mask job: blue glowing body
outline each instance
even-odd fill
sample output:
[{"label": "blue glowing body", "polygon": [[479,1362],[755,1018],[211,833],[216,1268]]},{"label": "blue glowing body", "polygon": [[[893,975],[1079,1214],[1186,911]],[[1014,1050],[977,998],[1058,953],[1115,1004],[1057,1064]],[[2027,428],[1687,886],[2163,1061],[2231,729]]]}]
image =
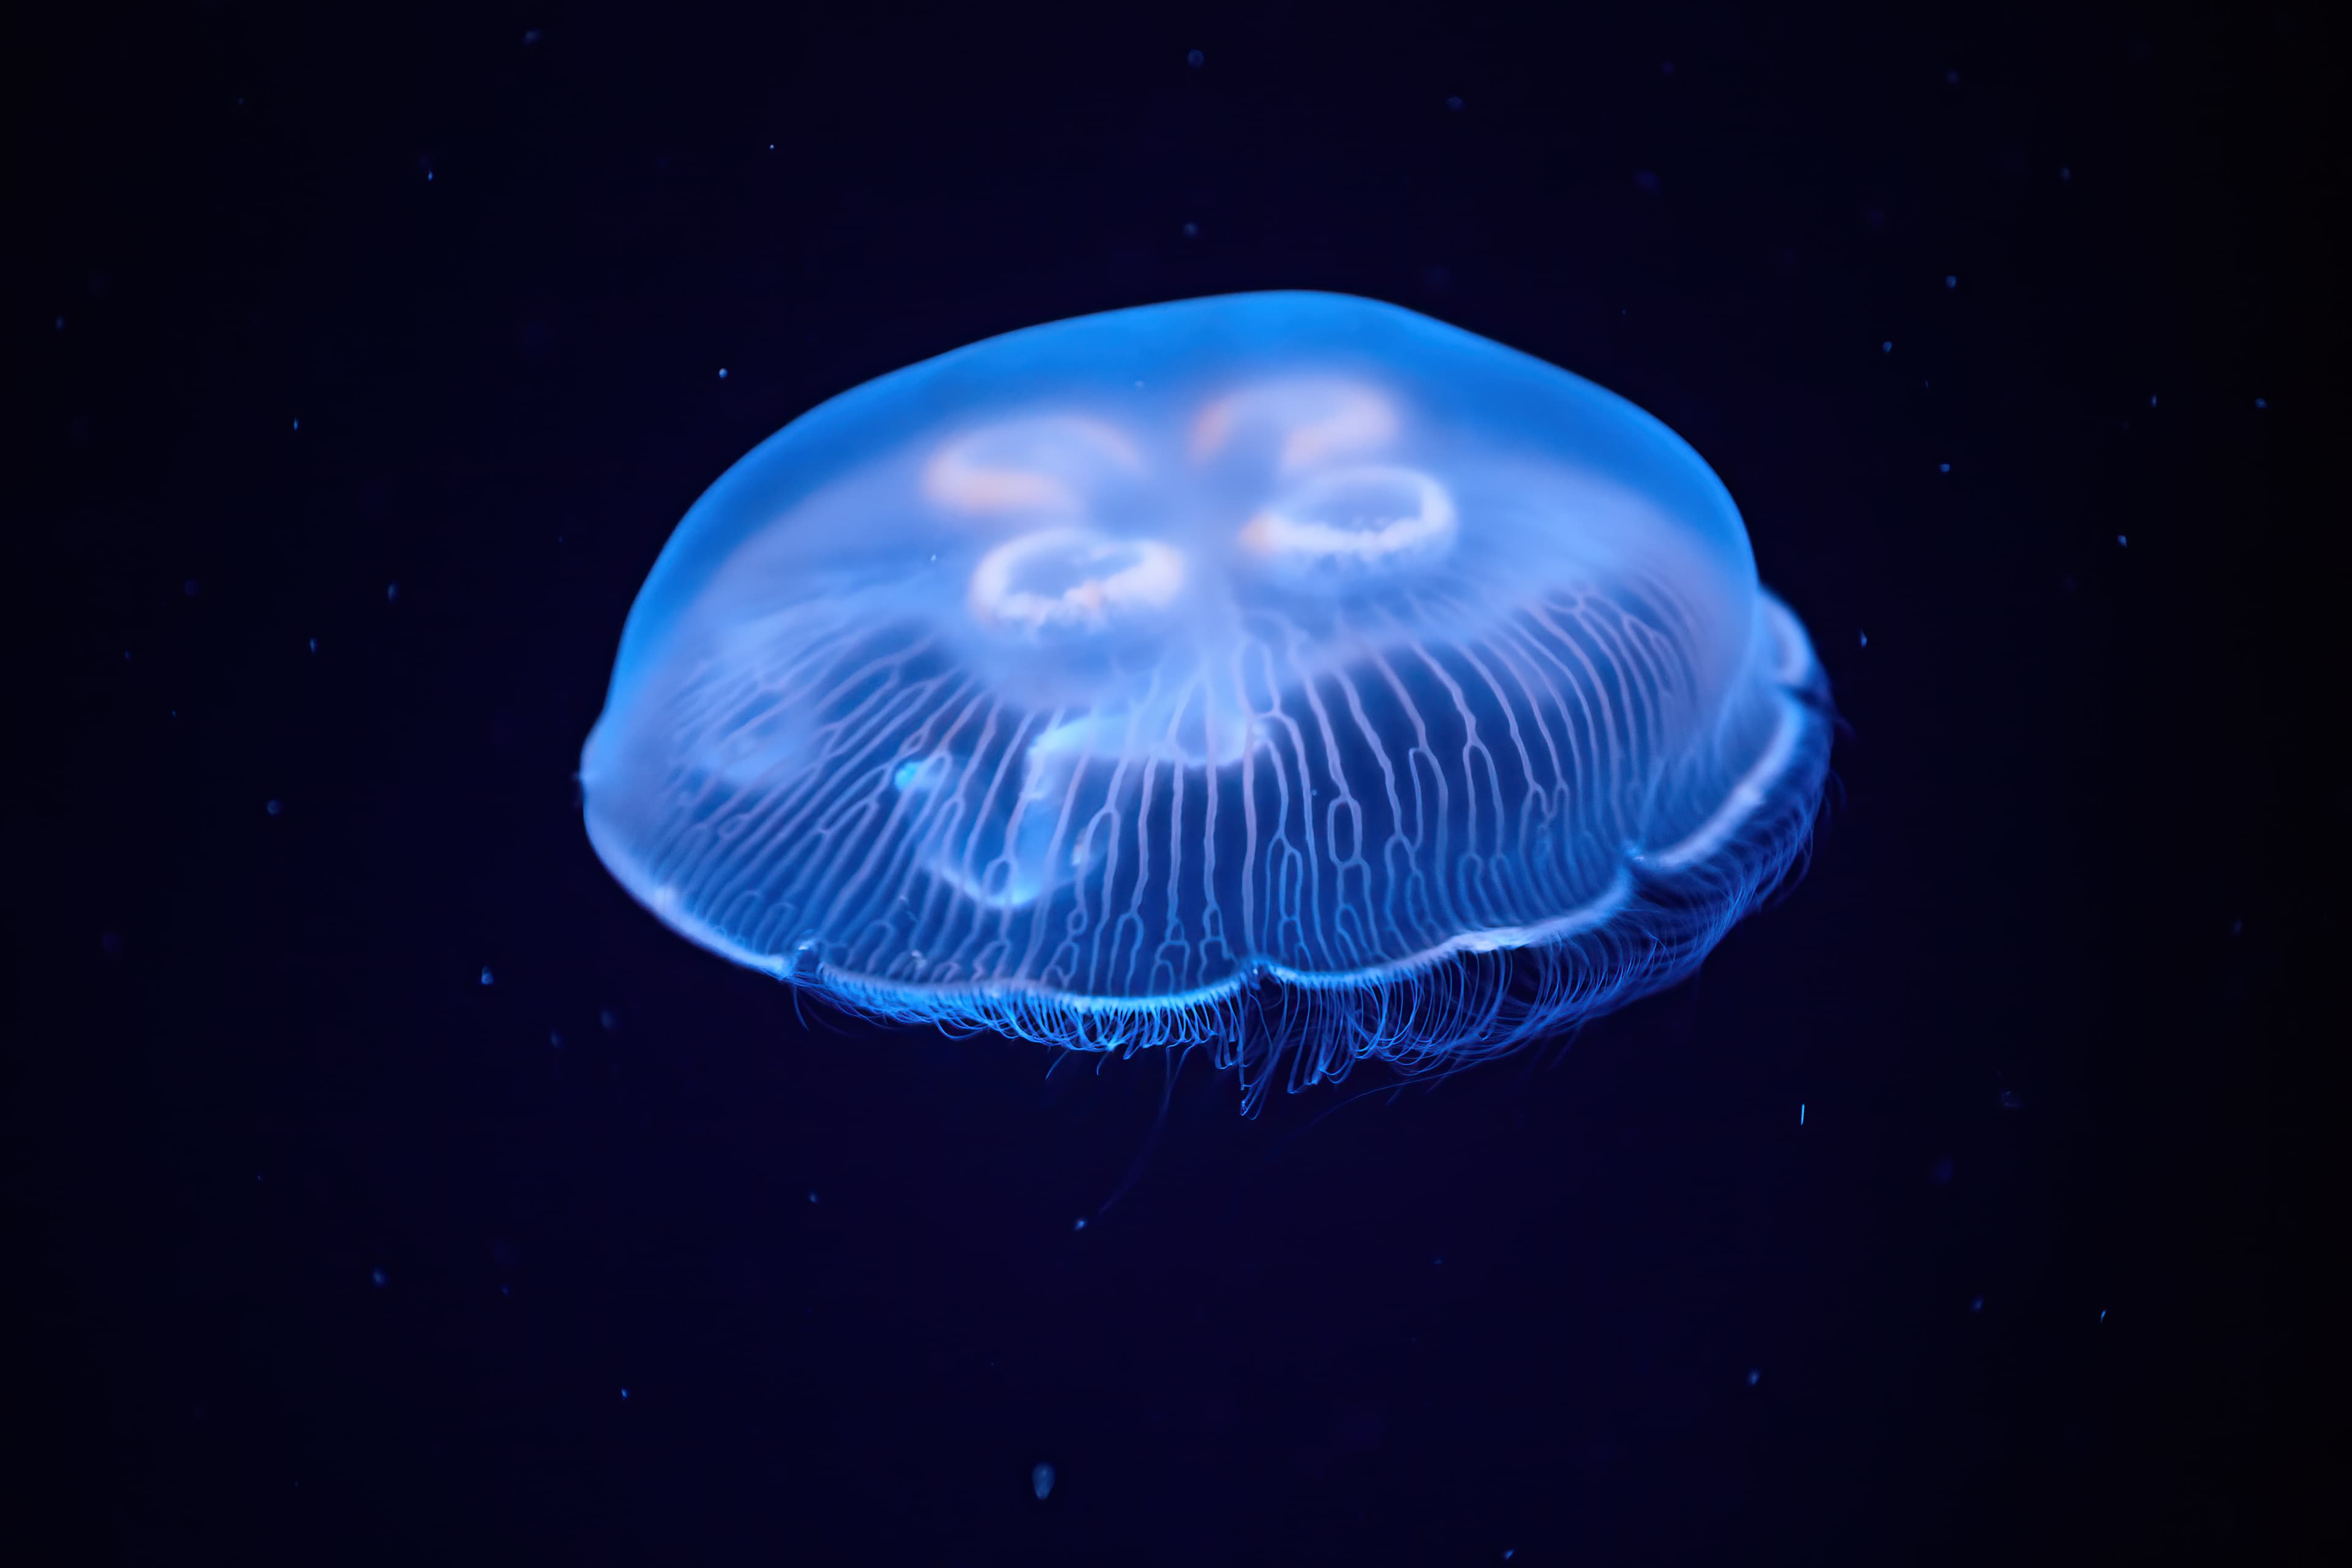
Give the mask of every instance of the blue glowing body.
[{"label": "blue glowing body", "polygon": [[741,459],[686,515],[637,598],[582,771],[588,830],[606,866],[662,921],[725,956],[875,1012],[1105,1049],[1200,1042],[1244,1063],[1286,1060],[1293,1082],[1336,1075],[1361,1056],[1442,1068],[1604,1010],[1685,974],[1801,851],[1818,802],[1829,752],[1826,684],[1799,622],[1759,587],[1743,521],[1718,479],[1680,438],[1629,403],[1564,371],[1399,308],[1328,294],[1274,293],[1205,299],[1067,321],[992,339],[883,377],[814,409]]}]

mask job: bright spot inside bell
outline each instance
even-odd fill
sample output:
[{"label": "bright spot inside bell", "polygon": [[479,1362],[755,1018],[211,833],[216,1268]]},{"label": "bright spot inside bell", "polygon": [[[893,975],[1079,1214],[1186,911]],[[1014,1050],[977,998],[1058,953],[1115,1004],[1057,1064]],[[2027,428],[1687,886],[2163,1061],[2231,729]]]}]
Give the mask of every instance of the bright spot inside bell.
[{"label": "bright spot inside bell", "polygon": [[1191,300],[1062,321],[987,341],[885,376],[813,410],[745,457],[694,505],[669,542],[629,615],[608,697],[581,763],[588,831],[605,865],[658,918],[708,949],[869,1013],[1104,1050],[1201,1044],[1244,1069],[1247,1094],[1338,1077],[1363,1057],[1442,1070],[1610,1009],[1683,976],[1799,855],[1820,798],[1829,744],[1827,685],[1801,626],[1759,585],[1743,521],[1715,473],[1658,420],[1570,373],[1397,307],[1334,295],[1273,292]]}]

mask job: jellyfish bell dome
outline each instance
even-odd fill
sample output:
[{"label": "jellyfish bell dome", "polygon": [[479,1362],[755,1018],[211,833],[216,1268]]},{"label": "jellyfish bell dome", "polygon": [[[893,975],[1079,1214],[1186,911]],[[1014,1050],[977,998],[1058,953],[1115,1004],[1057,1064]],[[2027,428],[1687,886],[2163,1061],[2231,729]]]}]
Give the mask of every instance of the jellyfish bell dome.
[{"label": "jellyfish bell dome", "polygon": [[1294,1079],[1335,1075],[1368,1054],[1415,1066],[1461,1061],[1605,1009],[1685,973],[1802,847],[1827,766],[1827,689],[1800,624],[1760,586],[1744,523],[1715,473],[1658,420],[1572,374],[1401,308],[1338,295],[1266,292],[1129,309],[1008,333],[884,376],[812,410],[741,459],[688,511],[637,597],[581,773],[589,836],[615,878],[667,924],[712,951],[871,1011],[1102,1048],[1203,1041],[1233,1059],[1290,1055]]}]

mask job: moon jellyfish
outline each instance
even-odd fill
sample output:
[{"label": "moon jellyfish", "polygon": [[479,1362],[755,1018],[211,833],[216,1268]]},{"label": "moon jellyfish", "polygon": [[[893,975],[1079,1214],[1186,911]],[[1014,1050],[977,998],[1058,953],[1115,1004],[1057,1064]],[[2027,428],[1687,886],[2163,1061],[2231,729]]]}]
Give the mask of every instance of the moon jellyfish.
[{"label": "moon jellyfish", "polygon": [[587,831],[611,873],[660,920],[705,948],[866,1013],[1102,1051],[1200,1046],[1243,1072],[1245,1105],[1380,1058],[1408,1071],[1459,1066],[1595,1016],[1683,977],[1802,853],[1826,775],[1830,712],[1826,682],[1799,620],[1760,586],[1743,521],[1716,474],[1657,419],[1574,374],[1402,309],[1343,296],[1266,292],[1129,309],[1012,332],[886,375],[810,411],[739,461],[686,514],[635,600],[581,771]]}]

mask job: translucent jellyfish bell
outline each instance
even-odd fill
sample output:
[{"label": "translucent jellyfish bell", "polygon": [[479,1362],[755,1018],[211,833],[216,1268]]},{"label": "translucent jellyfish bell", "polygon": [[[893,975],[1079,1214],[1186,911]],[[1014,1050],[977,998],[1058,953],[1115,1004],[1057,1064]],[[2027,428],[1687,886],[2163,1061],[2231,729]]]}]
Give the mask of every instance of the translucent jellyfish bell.
[{"label": "translucent jellyfish bell", "polygon": [[880,378],[811,411],[739,462],[688,511],[638,596],[582,769],[589,835],[613,874],[662,920],[708,949],[869,1011],[1099,1048],[1204,1042],[1264,1084],[1279,1060],[1294,1084],[1339,1074],[1368,1054],[1414,1067],[1454,1064],[1612,1006],[1685,974],[1790,864],[1807,835],[1827,765],[1827,688],[1801,626],[1759,584],[1739,513],[1706,464],[1654,418],[1573,374],[1399,308],[1339,296],[1278,292],[1192,300],[1068,321],[995,338]]}]

